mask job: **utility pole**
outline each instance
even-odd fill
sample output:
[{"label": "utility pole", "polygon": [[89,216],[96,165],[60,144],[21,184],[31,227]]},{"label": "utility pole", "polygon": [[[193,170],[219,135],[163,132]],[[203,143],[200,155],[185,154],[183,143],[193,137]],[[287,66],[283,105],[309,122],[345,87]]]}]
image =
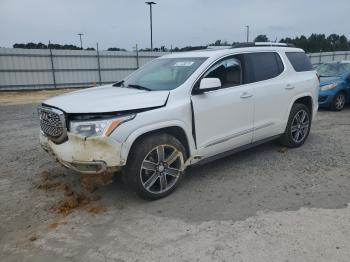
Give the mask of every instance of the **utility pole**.
[{"label": "utility pole", "polygon": [[80,45],[81,49],[83,49],[82,38],[82,36],[85,34],[80,33],[76,34],[79,35],[80,39]]},{"label": "utility pole", "polygon": [[154,2],[144,2],[149,5],[150,9],[150,26],[151,42],[151,51],[153,51],[153,34],[152,29],[153,31],[152,24],[152,5],[157,4]]},{"label": "utility pole", "polygon": [[249,25],[246,25],[247,30],[246,35],[246,41],[248,44],[249,40]]},{"label": "utility pole", "polygon": [[134,48],[135,48],[136,54],[136,61],[137,69],[139,69],[139,55],[138,51],[139,53],[138,48],[138,44],[136,44]]}]

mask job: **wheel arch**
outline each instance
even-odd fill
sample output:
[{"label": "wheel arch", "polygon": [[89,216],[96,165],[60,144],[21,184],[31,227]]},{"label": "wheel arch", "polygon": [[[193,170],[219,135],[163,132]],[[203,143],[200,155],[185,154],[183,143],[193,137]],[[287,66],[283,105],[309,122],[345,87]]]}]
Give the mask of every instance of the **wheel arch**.
[{"label": "wheel arch", "polygon": [[315,112],[313,111],[315,107],[316,106],[311,93],[302,93],[304,94],[300,94],[294,97],[291,102],[284,118],[285,119],[286,119],[285,123],[284,128],[283,130],[285,131],[292,108],[295,103],[300,103],[306,105],[309,109],[311,114],[311,118],[313,118],[315,114]]},{"label": "wheel arch", "polygon": [[290,104],[287,113],[286,118],[287,120],[289,116],[292,108],[295,103],[298,103],[306,105],[310,111],[312,117],[313,115],[313,110],[315,107],[314,101],[311,93],[303,93],[293,98],[292,102]]},{"label": "wheel arch", "polygon": [[339,93],[344,93],[346,100],[349,101],[350,93],[350,89],[342,88],[338,90],[335,95],[337,95]]},{"label": "wheel arch", "polygon": [[123,144],[121,152],[121,159],[126,165],[130,151],[135,144],[146,136],[158,133],[166,133],[175,137],[182,143],[186,150],[187,156],[190,157],[194,149],[194,142],[190,134],[192,134],[189,128],[183,123],[179,122],[180,123],[165,123],[155,126],[148,126],[137,130],[132,133]]},{"label": "wheel arch", "polygon": [[302,104],[303,104],[308,107],[308,108],[310,112],[312,117],[313,108],[313,104],[312,97],[310,96],[304,96],[299,98],[294,101],[293,105],[297,103]]}]

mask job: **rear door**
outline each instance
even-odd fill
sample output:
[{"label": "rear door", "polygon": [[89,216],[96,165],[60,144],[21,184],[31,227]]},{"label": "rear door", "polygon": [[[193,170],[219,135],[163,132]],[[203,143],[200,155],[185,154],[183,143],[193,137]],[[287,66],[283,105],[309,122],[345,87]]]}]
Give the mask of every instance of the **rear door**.
[{"label": "rear door", "polygon": [[255,101],[254,118],[254,130],[253,141],[257,141],[276,135],[283,133],[284,129],[285,111],[289,106],[291,98],[287,89],[288,88],[284,71],[284,65],[281,58],[277,52],[268,52],[257,52],[245,54],[249,68],[251,85],[254,86]]}]

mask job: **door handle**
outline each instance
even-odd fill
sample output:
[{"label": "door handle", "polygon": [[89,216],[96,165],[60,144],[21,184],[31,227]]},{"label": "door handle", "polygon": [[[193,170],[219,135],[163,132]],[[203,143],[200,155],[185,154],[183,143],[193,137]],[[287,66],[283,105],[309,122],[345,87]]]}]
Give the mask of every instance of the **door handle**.
[{"label": "door handle", "polygon": [[294,85],[288,84],[287,84],[285,88],[285,89],[290,90],[294,89],[296,87]]},{"label": "door handle", "polygon": [[243,92],[240,97],[244,99],[247,98],[249,98],[253,96],[254,95],[247,92]]}]

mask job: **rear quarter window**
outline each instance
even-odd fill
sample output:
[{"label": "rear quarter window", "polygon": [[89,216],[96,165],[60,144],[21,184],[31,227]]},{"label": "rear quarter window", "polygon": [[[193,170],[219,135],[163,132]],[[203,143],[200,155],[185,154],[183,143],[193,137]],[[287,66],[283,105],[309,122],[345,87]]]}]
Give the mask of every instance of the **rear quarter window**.
[{"label": "rear quarter window", "polygon": [[251,77],[249,77],[249,82],[256,82],[270,79],[275,77],[282,73],[284,69],[284,67],[280,57],[277,53],[273,52],[258,52],[256,53],[252,53],[246,54],[247,58],[249,62],[249,70],[251,74]]},{"label": "rear quarter window", "polygon": [[293,67],[296,72],[312,71],[314,70],[309,58],[308,58],[304,52],[286,52],[286,55]]}]

